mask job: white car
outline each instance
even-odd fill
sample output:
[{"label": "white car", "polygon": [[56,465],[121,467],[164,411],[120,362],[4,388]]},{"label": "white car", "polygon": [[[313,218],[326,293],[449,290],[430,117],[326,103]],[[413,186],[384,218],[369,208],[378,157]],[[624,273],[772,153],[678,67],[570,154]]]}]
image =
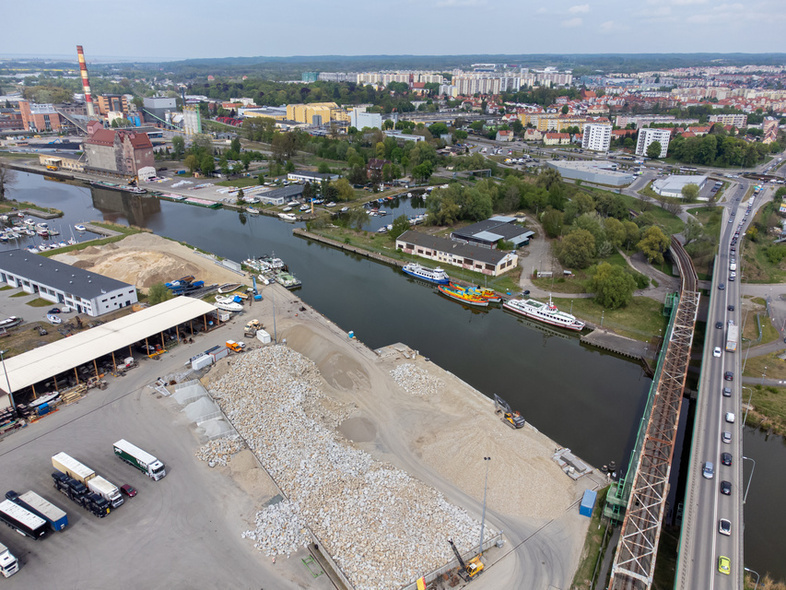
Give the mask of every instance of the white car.
[{"label": "white car", "polygon": [[721,356],[721,348],[719,347],[715,347],[713,351],[713,356],[716,357],[716,358]]},{"label": "white car", "polygon": [[727,423],[734,423],[735,421],[735,414],[731,412],[727,412],[725,416],[725,419]]}]

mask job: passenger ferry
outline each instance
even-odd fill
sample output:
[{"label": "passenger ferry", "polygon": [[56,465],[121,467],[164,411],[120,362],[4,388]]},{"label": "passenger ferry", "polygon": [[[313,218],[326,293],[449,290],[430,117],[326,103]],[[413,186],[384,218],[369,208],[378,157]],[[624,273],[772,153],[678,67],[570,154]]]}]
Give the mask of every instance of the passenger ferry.
[{"label": "passenger ferry", "polygon": [[445,271],[438,267],[434,269],[422,266],[417,263],[408,263],[401,269],[404,273],[413,277],[438,284],[448,284],[450,281],[449,277]]},{"label": "passenger ferry", "polygon": [[511,299],[503,303],[503,307],[515,313],[522,315],[531,319],[559,327],[576,331],[581,331],[585,327],[585,323],[569,313],[559,311],[552,301],[550,296],[548,303],[532,299]]}]

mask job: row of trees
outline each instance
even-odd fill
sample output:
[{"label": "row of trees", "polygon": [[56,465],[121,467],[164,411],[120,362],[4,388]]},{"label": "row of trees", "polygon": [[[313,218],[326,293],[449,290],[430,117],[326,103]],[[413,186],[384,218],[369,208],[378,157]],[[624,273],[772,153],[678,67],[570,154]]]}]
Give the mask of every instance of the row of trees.
[{"label": "row of trees", "polygon": [[699,137],[684,138],[680,136],[675,137],[669,144],[669,155],[678,161],[690,164],[713,166],[753,167],[768,155],[781,150],[781,145],[777,142],[768,145],[756,142],[748,143],[744,139],[726,134],[721,125],[714,125],[712,133]]}]

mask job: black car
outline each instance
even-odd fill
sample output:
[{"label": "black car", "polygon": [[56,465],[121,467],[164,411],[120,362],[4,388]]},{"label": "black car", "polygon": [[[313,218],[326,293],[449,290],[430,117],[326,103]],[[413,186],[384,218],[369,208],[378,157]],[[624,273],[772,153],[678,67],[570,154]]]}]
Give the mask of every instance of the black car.
[{"label": "black car", "polygon": [[57,314],[61,313],[61,309],[56,307],[52,308],[46,313],[51,314]]},{"label": "black car", "polygon": [[731,466],[732,462],[732,456],[729,452],[725,452],[721,454],[721,461],[723,465],[727,466]]},{"label": "black car", "polygon": [[735,311],[735,307],[734,305],[730,305],[727,307],[728,311],[732,311],[731,312]]},{"label": "black car", "polygon": [[722,329],[723,327],[723,323],[719,321],[720,322],[716,322],[715,327],[717,329]]},{"label": "black car", "polygon": [[721,290],[725,290],[725,285],[724,283],[720,283],[718,286],[718,289]]},{"label": "black car", "polygon": [[725,481],[721,481],[720,488],[721,493],[725,495],[730,495],[731,493],[731,483],[728,481],[723,480]]},{"label": "black car", "polygon": [[728,381],[732,381],[733,379],[733,372],[729,371],[728,371],[724,373],[724,380]]}]

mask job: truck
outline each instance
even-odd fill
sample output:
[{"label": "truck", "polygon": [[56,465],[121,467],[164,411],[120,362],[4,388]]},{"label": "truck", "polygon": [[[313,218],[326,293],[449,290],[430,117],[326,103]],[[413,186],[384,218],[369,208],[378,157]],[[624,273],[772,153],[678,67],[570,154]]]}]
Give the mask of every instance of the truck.
[{"label": "truck", "polygon": [[48,526],[45,520],[22,507],[8,500],[5,500],[0,503],[0,520],[21,534],[29,537],[35,540],[40,539],[45,533]]},{"label": "truck", "polygon": [[226,347],[233,351],[239,353],[244,351],[246,345],[243,341],[239,342],[232,340],[227,340],[226,343]]},{"label": "truck", "polygon": [[19,569],[18,559],[12,554],[6,546],[0,543],[0,572],[6,579],[20,570]]},{"label": "truck", "polygon": [[122,439],[113,444],[114,454],[127,463],[143,472],[146,475],[156,481],[158,481],[166,475],[165,465],[155,457],[129,442]]},{"label": "truck", "polygon": [[96,475],[94,471],[68,455],[64,452],[60,452],[51,458],[53,467],[62,473],[86,485],[88,481]]},{"label": "truck", "polygon": [[739,337],[739,327],[733,324],[729,324],[727,331],[726,351],[731,352],[735,352],[737,348]]},{"label": "truck", "polygon": [[7,499],[19,505],[47,521],[51,529],[56,532],[61,531],[67,526],[68,520],[66,512],[43,498],[31,490],[20,495],[11,490],[6,493]]},{"label": "truck", "polygon": [[736,263],[731,263],[729,267],[729,270],[732,271],[736,271],[737,267]]},{"label": "truck", "polygon": [[116,508],[123,504],[124,500],[117,486],[116,486],[101,476],[95,476],[88,481],[87,484],[88,489],[94,493],[102,497],[109,502],[112,508]]},{"label": "truck", "polygon": [[75,502],[96,516],[102,518],[109,514],[111,508],[108,501],[102,497],[89,491],[83,483],[71,478],[67,475],[59,471],[52,473],[55,488]]}]

